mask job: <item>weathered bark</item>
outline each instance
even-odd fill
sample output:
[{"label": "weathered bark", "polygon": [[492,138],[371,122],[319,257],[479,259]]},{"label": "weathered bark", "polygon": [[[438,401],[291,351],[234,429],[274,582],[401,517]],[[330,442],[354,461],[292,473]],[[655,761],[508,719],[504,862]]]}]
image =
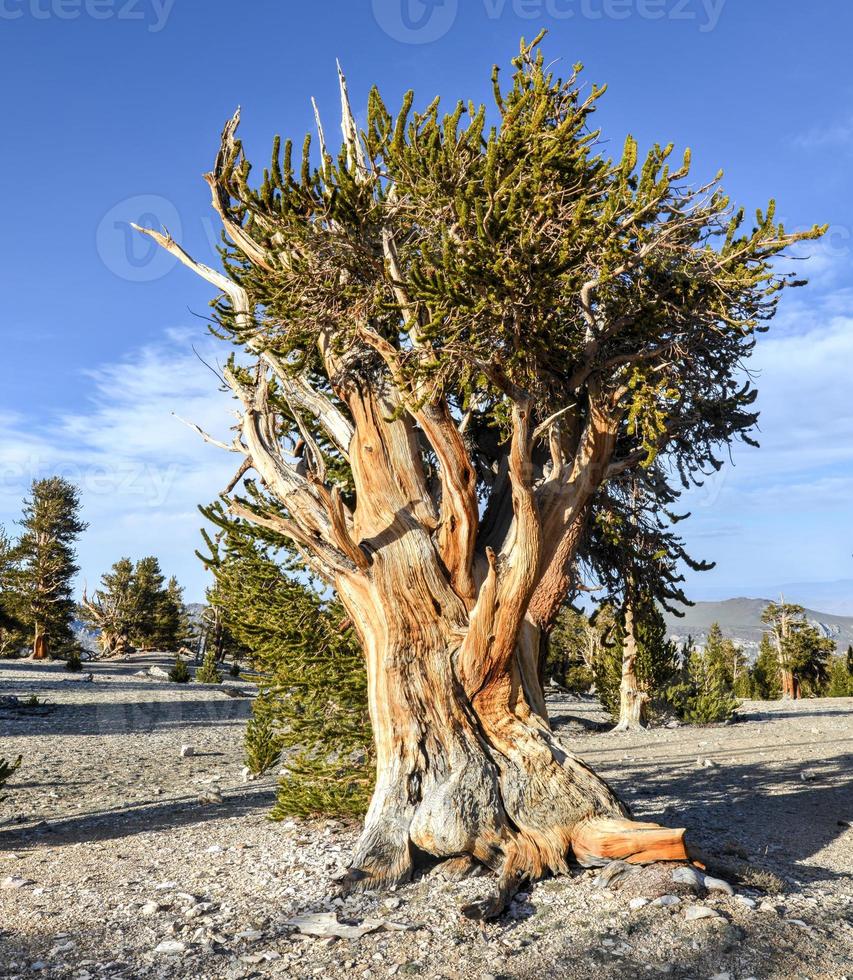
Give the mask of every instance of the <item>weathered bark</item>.
[{"label": "weathered bark", "polygon": [[620,712],[618,722],[614,731],[626,731],[643,727],[643,717],[644,707],[649,695],[642,689],[637,678],[636,667],[637,654],[636,625],[632,603],[628,601],[625,607],[625,633],[622,652],[622,663],[620,689]]},{"label": "weathered bark", "polygon": [[32,657],[36,660],[40,660],[47,659],[49,654],[48,645],[48,637],[36,626],[33,644],[33,652]]},{"label": "weathered bark", "polygon": [[782,699],[798,699],[800,696],[799,683],[794,673],[789,667],[783,666],[781,672]]},{"label": "weathered bark", "polygon": [[[513,545],[503,557],[488,552],[486,563],[474,565],[475,604],[451,585],[452,572],[438,557],[431,531],[394,501],[402,501],[393,448],[408,444],[407,422],[349,397],[357,423],[350,456],[360,500],[350,533],[371,556],[369,575],[358,571],[339,576],[335,585],[364,646],[369,684],[369,704],[377,754],[377,785],[346,885],[375,888],[409,879],[419,852],[453,861],[469,856],[500,875],[496,896],[468,910],[473,916],[497,916],[511,896],[526,879],[565,870],[576,839],[585,861],[610,859],[611,853],[646,854],[633,838],[625,851],[627,809],[605,782],[563,747],[549,729],[538,671],[539,628],[526,617],[528,602],[539,581],[541,524],[529,478],[525,476],[526,417],[518,411],[510,469],[514,478]],[[590,822],[603,817],[621,822],[598,825],[598,834],[590,836]]]}]

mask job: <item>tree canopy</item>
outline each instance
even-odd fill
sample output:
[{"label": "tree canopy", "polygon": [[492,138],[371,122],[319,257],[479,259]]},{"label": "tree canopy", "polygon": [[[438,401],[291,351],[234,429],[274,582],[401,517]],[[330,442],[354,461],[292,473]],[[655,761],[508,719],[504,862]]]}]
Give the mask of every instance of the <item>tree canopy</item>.
[{"label": "tree canopy", "polygon": [[[423,433],[406,463],[428,481],[435,505],[468,528],[459,556],[446,555],[460,591],[468,593],[474,536],[499,543],[505,534],[510,491],[507,478],[513,412],[524,408],[532,437],[530,464],[541,510],[563,513],[568,488],[590,491],[604,479],[633,468],[649,474],[659,495],[720,465],[721,449],[735,437],[752,441],[755,390],[742,369],[786,286],[800,284],[778,273],[775,260],[788,246],[821,232],[790,233],[776,221],[773,201],[750,225],[743,210],[733,210],[717,179],[698,187],[690,183],[690,154],[672,166],[673,145],[654,146],[643,159],[630,136],[619,159],[608,159],[592,119],[605,88],[581,89],[578,65],[565,80],[547,70],[538,40],[521,48],[508,90],[494,73],[495,103],[491,109],[462,102],[443,115],[438,100],[415,112],[412,92],[392,115],[375,88],[370,95],[366,130],[357,133],[343,80],[344,144],[333,156],[321,128],[319,166],[306,136],[301,164],[294,161],[292,143],[275,139],[272,162],[255,188],[237,131],[239,114],[228,124],[209,184],[229,238],[223,250],[226,277],[193,262],[168,236],[148,232],[224,291],[214,313],[222,333],[261,358],[251,372],[232,363],[225,376],[258,426],[247,424],[236,442],[278,500],[288,497],[293,525],[287,529],[327,579],[352,560],[335,529],[340,522],[322,484],[352,489],[347,458],[352,425],[336,396],[347,382],[392,391],[383,410],[410,413]],[[565,529],[549,535],[539,596],[532,606],[545,622],[556,614],[549,594],[565,591]],[[253,507],[278,512],[277,502],[255,500]],[[489,504],[478,523],[475,502]]]}]

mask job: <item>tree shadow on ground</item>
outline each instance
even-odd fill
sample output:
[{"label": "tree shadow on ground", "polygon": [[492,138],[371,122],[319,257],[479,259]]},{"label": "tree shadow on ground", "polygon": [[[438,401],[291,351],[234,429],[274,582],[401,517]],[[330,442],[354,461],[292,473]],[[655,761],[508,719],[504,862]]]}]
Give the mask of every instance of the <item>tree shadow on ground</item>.
[{"label": "tree shadow on ground", "polygon": [[[83,703],[60,703],[54,712],[38,719],[40,739],[55,736],[100,736],[155,733],[184,728],[207,728],[240,724],[247,721],[251,714],[251,700],[225,697],[214,699],[196,698],[191,690],[165,701],[95,701]],[[32,735],[33,718],[24,713],[0,717],[0,736],[17,737]]]},{"label": "tree shadow on ground", "polygon": [[712,767],[668,770],[664,761],[653,771],[644,773],[639,786],[635,773],[607,771],[608,765],[598,769],[631,804],[636,816],[658,816],[663,823],[688,827],[688,839],[716,861],[721,869],[746,873],[750,867],[772,871],[793,888],[804,882],[853,877],[853,873],[839,872],[811,860],[850,829],[845,822],[853,820],[853,752],[823,760],[811,761],[728,763]]},{"label": "tree shadow on ground", "polygon": [[20,829],[6,828],[0,830],[0,852],[7,849],[21,852],[31,849],[84,842],[95,842],[125,838],[140,833],[151,833],[185,826],[200,825],[216,819],[242,817],[257,811],[269,810],[274,803],[275,785],[267,785],[223,791],[224,802],[220,804],[199,802],[197,797],[188,795],[155,803],[130,804],[105,808]]}]

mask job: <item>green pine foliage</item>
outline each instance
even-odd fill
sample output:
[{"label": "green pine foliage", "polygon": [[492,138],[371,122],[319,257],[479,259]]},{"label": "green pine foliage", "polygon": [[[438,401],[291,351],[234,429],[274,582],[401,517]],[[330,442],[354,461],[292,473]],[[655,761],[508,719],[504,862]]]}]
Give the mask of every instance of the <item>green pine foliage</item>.
[{"label": "green pine foliage", "polygon": [[174,576],[167,582],[156,557],[149,556],[138,561],[135,568],[135,587],[139,617],[133,640],[135,646],[143,649],[160,650],[176,650],[188,637],[189,627],[181,589]]},{"label": "green pine foliage", "polygon": [[33,481],[30,495],[24,502],[21,536],[18,547],[21,563],[17,584],[19,590],[21,619],[27,628],[36,652],[51,657],[61,658],[76,647],[72,626],[76,610],[72,595],[73,578],[79,570],[76,562],[75,541],[87,526],[80,518],[80,498],[78,488],[60,476]]},{"label": "green pine foliage", "polygon": [[835,656],[830,659],[827,672],[828,676],[825,693],[825,697],[836,698],[842,698],[853,697],[853,662],[852,664],[849,651],[846,657]]},{"label": "green pine foliage", "polygon": [[195,682],[206,684],[222,684],[222,676],[217,667],[215,656],[215,651],[211,646],[206,653],[201,665],[197,671],[195,677]]},{"label": "green pine foliage", "polygon": [[16,657],[21,653],[27,642],[26,630],[22,620],[21,598],[19,588],[21,565],[21,556],[19,546],[0,527],[0,657]]},{"label": "green pine foliage", "polygon": [[732,690],[731,681],[725,661],[720,655],[723,638],[718,625],[714,624],[709,632],[708,644],[704,650],[684,650],[683,663],[678,682],[672,685],[667,692],[667,699],[682,720],[689,724],[706,724],[726,721],[732,718],[739,703]]},{"label": "green pine foliage", "polygon": [[178,655],[173,666],[169,672],[169,680],[174,683],[185,684],[191,680],[191,673],[185,660],[179,655]]},{"label": "green pine foliage", "polygon": [[571,691],[579,693],[588,693],[595,683],[593,665],[600,632],[590,622],[586,615],[566,605],[561,610],[554,628],[548,640],[545,667],[545,676]]},{"label": "green pine foliage", "polygon": [[253,704],[254,724],[247,747],[248,765],[254,769],[274,752],[282,752],[286,771],[280,782],[274,818],[315,814],[360,814],[367,808],[373,780],[364,660],[341,607],[315,590],[282,538],[227,517],[219,504],[203,511],[222,531],[216,541],[206,536],[210,554],[203,557],[214,573],[216,583],[208,599],[220,612],[224,627],[248,653],[247,659],[258,680],[262,694]]},{"label": "green pine foliage", "polygon": [[253,707],[253,714],[247,726],[244,740],[246,764],[251,773],[256,776],[264,775],[280,762],[283,747],[282,739],[277,727],[275,706],[265,701],[266,696],[259,699]]},{"label": "green pine foliage", "polygon": [[[668,639],[663,613],[655,603],[645,602],[638,605],[635,614],[635,623],[637,650],[636,675],[639,685],[649,696],[648,711],[652,715],[666,710],[666,693],[679,670],[679,653],[677,645]],[[620,687],[622,676],[623,647],[625,640],[625,624],[622,616],[616,615],[610,607],[596,620],[603,631],[594,662],[596,689],[602,702],[614,718],[618,718],[620,709]]]},{"label": "green pine foliage", "polygon": [[781,684],[778,654],[768,635],[764,634],[761,641],[757,658],[751,672],[751,697],[757,700],[774,700],[781,697]]},{"label": "green pine foliage", "polygon": [[83,667],[81,656],[79,650],[75,649],[70,651],[65,660],[65,669],[70,672],[81,672]]}]

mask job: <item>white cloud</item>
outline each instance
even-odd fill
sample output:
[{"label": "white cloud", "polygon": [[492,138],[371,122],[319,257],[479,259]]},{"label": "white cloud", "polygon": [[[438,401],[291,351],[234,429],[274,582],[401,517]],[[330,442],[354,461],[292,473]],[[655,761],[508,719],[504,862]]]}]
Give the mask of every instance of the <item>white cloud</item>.
[{"label": "white cloud", "polygon": [[[718,561],[718,569],[707,575],[687,575],[696,596],[744,588],[751,582],[765,589],[775,582],[849,578],[851,567],[853,476],[853,291],[849,286],[850,253],[837,244],[810,248],[814,255],[800,271],[813,280],[810,287],[787,294],[769,334],[760,337],[749,368],[757,373],[760,449],[737,447],[733,453],[735,466],[727,464],[706,489],[690,493],[685,501],[694,516],[681,527],[696,556]],[[736,536],[723,532],[733,526],[739,527]]]},{"label": "white cloud", "polygon": [[795,136],[794,141],[795,145],[808,150],[823,149],[837,147],[853,147],[853,117],[820,126],[815,126],[804,132]]},{"label": "white cloud", "polygon": [[[166,572],[178,574],[192,599],[201,598],[206,577],[192,551],[201,544],[198,530],[203,520],[195,508],[214,499],[238,465],[237,458],[209,445],[171,415],[174,411],[228,442],[232,404],[209,369],[192,352],[192,333],[170,330],[160,342],[132,351],[119,362],[101,365],[87,373],[91,390],[77,409],[37,423],[16,413],[0,414],[0,523],[9,526],[19,517],[21,502],[33,478],[58,473],[80,485],[84,516],[91,526],[79,542],[81,577],[92,583],[119,557],[157,554]],[[211,339],[202,342],[199,354],[210,362],[228,352],[224,345]]]}]

